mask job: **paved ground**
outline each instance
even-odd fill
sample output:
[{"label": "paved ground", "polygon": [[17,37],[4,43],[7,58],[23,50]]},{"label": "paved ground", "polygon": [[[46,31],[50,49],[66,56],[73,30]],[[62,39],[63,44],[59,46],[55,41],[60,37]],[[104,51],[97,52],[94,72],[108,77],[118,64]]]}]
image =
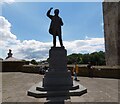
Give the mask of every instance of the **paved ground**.
[{"label": "paved ground", "polygon": [[[26,93],[29,88],[36,83],[43,80],[42,79],[43,75],[33,74],[24,73],[16,72],[11,72],[7,73],[7,72],[2,74],[2,102],[46,102],[46,98],[36,98],[28,96],[27,97],[27,93]],[[77,78],[81,81],[79,83],[86,87],[88,91],[87,93],[81,96],[75,97],[71,97],[71,102],[118,102],[118,93],[120,93],[118,90],[118,80],[116,79],[97,78],[80,77]]]}]

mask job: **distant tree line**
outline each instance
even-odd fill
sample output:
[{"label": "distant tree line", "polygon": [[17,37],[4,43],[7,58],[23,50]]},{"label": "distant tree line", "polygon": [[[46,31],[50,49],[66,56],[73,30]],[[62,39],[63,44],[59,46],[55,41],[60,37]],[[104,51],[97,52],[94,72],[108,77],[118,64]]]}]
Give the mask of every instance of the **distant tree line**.
[{"label": "distant tree line", "polygon": [[[90,62],[94,65],[105,65],[106,61],[105,63],[105,52],[101,51],[97,52],[94,52],[90,54],[89,53],[85,54],[81,54],[81,53],[78,54],[74,53],[67,56],[68,60],[68,64],[75,64],[73,63],[82,64],[88,64],[88,62]],[[48,62],[49,58],[48,59],[43,61],[37,62],[36,60],[32,59],[30,62],[31,64],[38,65],[38,63],[42,64],[43,63]],[[29,61],[27,61],[27,64],[29,64]],[[23,61],[25,61],[24,59]]]},{"label": "distant tree line", "polygon": [[46,64],[47,60],[39,61],[35,61],[37,60],[33,59],[29,62],[34,65],[42,64]]},{"label": "distant tree line", "polygon": [[94,65],[105,65],[105,52],[101,51],[97,52],[94,52],[90,54],[89,53],[87,54],[79,54],[81,53],[78,54],[74,53],[70,55],[67,56],[68,60],[68,64],[74,64],[76,62],[78,64],[88,64],[88,62],[90,62]]}]

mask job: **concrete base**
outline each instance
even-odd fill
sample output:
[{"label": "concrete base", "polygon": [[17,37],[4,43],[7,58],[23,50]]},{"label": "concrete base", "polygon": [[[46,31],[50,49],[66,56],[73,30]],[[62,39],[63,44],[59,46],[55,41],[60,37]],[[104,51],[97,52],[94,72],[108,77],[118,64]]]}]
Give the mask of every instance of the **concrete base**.
[{"label": "concrete base", "polygon": [[87,89],[83,86],[77,82],[75,81],[73,81],[73,86],[68,90],[67,90],[65,85],[65,87],[63,86],[60,90],[59,88],[59,92],[57,88],[57,91],[54,86],[53,90],[48,90],[41,86],[43,85],[42,82],[40,82],[36,84],[29,89],[27,93],[30,97],[31,96],[38,98],[47,97],[52,97],[56,96],[54,97],[58,96],[56,97],[61,96],[79,96],[83,94],[87,93]]}]

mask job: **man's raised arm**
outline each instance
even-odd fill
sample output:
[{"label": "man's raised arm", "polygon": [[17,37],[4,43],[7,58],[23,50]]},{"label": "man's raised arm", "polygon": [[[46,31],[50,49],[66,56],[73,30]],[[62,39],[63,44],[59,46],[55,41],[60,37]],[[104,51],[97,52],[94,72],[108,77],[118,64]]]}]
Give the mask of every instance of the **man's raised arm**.
[{"label": "man's raised arm", "polygon": [[54,16],[50,15],[50,13],[53,8],[51,8],[47,11],[47,15],[50,19]]}]

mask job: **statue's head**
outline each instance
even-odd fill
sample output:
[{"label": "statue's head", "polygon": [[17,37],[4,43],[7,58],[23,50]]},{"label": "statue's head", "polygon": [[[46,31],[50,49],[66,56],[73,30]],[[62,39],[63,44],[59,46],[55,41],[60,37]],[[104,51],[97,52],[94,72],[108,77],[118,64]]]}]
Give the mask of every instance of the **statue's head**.
[{"label": "statue's head", "polygon": [[59,9],[55,9],[54,12],[55,15],[58,15],[59,13]]},{"label": "statue's head", "polygon": [[12,50],[10,48],[9,50],[10,54]]}]

